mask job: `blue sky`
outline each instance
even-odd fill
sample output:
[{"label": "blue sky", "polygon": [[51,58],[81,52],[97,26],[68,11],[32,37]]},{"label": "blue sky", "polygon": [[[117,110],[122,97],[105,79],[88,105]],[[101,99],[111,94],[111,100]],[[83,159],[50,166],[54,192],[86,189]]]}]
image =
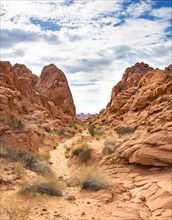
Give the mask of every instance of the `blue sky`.
[{"label": "blue sky", "polygon": [[12,64],[19,63],[23,63],[36,74],[39,75],[43,66],[53,63],[65,73],[68,79],[74,99],[76,107],[78,113],[83,112],[88,112],[93,113],[98,112],[105,107],[109,100],[112,88],[121,78],[125,68],[133,65],[137,62],[143,61],[154,67],[163,68],[171,63],[171,0],[119,0],[74,0],[48,1],[44,0],[40,1],[31,0],[25,1],[5,0],[1,0],[1,30],[0,34],[1,40],[1,60],[9,60]]}]

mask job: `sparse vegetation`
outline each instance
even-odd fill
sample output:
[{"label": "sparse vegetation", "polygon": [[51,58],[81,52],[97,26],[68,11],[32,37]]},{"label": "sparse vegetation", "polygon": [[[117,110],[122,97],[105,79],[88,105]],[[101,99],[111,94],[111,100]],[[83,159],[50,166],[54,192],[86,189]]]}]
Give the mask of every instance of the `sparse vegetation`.
[{"label": "sparse vegetation", "polygon": [[92,124],[88,127],[88,130],[91,136],[93,137],[95,134],[95,126],[96,125]]},{"label": "sparse vegetation", "polygon": [[92,148],[90,148],[90,147],[86,142],[82,142],[84,143],[81,143],[75,146],[71,151],[71,156],[78,156],[78,159],[79,163],[85,163],[91,158]]},{"label": "sparse vegetation", "polygon": [[56,179],[49,178],[47,179],[35,182],[31,184],[28,184],[24,183],[19,192],[20,194],[28,196],[34,196],[38,194],[41,195],[58,196],[62,196],[61,188]]},{"label": "sparse vegetation", "polygon": [[95,167],[88,166],[84,166],[79,169],[76,175],[80,183],[81,187],[81,189],[90,189],[94,191],[97,191],[101,189],[107,189],[111,187],[110,183],[107,177],[104,172]]},{"label": "sparse vegetation", "polygon": [[33,201],[31,205],[31,201],[27,202],[27,201],[23,204],[17,202],[13,202],[13,200],[9,201],[6,201],[2,203],[6,205],[2,205],[1,203],[1,219],[10,220],[28,220],[30,219],[30,215],[33,204]]},{"label": "sparse vegetation", "polygon": [[127,99],[125,99],[121,100],[122,107],[123,106],[127,103]]},{"label": "sparse vegetation", "polygon": [[44,128],[44,129],[47,133],[51,133],[51,128],[46,126],[42,128]]},{"label": "sparse vegetation", "polygon": [[65,129],[63,128],[61,129],[56,133],[60,136],[64,136],[63,137],[69,138],[73,137],[76,133],[76,131],[72,128]]},{"label": "sparse vegetation", "polygon": [[24,129],[25,125],[22,120],[15,118],[14,118],[12,122],[12,127],[13,127],[17,129]]},{"label": "sparse vegetation", "polygon": [[25,113],[28,113],[29,111],[29,104],[26,102],[22,102],[21,105],[22,108]]},{"label": "sparse vegetation", "polygon": [[167,101],[171,99],[170,95],[166,94],[162,96],[162,100],[165,101]]},{"label": "sparse vegetation", "polygon": [[47,163],[50,158],[50,153],[48,152],[42,152],[37,154],[36,153],[36,158],[41,161],[47,161]]},{"label": "sparse vegetation", "polygon": [[22,162],[25,168],[33,171],[40,175],[46,176],[47,175],[53,175],[53,172],[50,166],[45,162],[37,159],[36,155],[33,154],[29,152],[23,151],[17,151],[11,146],[7,147],[9,148],[5,147],[1,147],[0,156],[2,158],[8,159],[15,162],[20,161]]},{"label": "sparse vegetation", "polygon": [[129,133],[134,132],[135,129],[131,127],[120,126],[122,127],[117,127],[115,130],[117,134],[121,136],[122,135]]},{"label": "sparse vegetation", "polygon": [[107,139],[104,143],[104,147],[102,151],[103,154],[110,154],[114,153],[117,148],[117,139],[115,138],[109,138],[111,139]]}]

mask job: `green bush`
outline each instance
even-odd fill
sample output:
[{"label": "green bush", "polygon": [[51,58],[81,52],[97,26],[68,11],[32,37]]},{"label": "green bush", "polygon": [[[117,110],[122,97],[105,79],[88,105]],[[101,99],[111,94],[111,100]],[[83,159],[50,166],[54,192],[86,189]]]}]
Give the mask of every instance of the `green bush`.
[{"label": "green bush", "polygon": [[117,134],[122,135],[129,133],[134,132],[135,129],[131,127],[130,127],[120,126],[122,127],[118,127],[115,129]]}]

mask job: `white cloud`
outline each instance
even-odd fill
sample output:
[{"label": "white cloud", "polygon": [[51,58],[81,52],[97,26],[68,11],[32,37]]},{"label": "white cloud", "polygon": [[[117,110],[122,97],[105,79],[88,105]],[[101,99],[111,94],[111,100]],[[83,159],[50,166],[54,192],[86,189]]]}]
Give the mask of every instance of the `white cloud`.
[{"label": "white cloud", "polygon": [[126,12],[129,16],[138,17],[145,13],[146,12],[147,12],[151,11],[152,7],[152,1],[150,0],[144,0],[146,1],[141,1],[138,3],[132,3],[128,8],[126,11]]},{"label": "white cloud", "polygon": [[[170,63],[170,41],[166,36],[165,30],[170,26],[169,15],[169,8],[154,9],[150,1],[142,1],[137,4],[130,4],[125,10],[121,1],[95,1],[76,1],[68,6],[62,1],[12,1],[2,1],[1,33],[5,42],[1,51],[2,59],[10,60],[14,65],[16,62],[26,64],[34,73],[39,74],[43,66],[52,62],[65,72],[70,83],[75,102],[77,108],[77,112],[85,111],[92,112],[99,111],[104,107],[110,99],[110,95],[113,85],[121,79],[122,74],[127,67],[132,65],[137,62],[142,61],[146,62],[154,67],[158,67],[162,68]],[[48,30],[42,29],[43,22],[50,22],[50,28],[53,23],[60,28],[56,30]],[[161,19],[150,20],[145,18],[137,18],[144,13],[148,11],[151,15]],[[38,21],[39,26],[32,22],[33,19]],[[81,87],[74,85],[75,84],[81,84]],[[88,84],[93,81],[95,84]],[[88,85],[82,86],[83,83]]]},{"label": "white cloud", "polygon": [[164,8],[153,9],[151,13],[152,16],[163,19],[172,19],[172,8],[162,7]]}]

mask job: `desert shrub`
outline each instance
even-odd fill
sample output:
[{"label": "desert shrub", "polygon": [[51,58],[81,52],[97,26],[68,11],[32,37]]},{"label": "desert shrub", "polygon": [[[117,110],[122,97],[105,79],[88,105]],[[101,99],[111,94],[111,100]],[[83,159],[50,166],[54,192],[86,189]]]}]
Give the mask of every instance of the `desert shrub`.
[{"label": "desert shrub", "polygon": [[91,136],[94,136],[95,134],[95,125],[94,124],[90,124],[88,128],[88,130]]},{"label": "desert shrub", "polygon": [[76,175],[80,183],[81,187],[81,189],[90,189],[94,191],[97,191],[101,189],[107,189],[111,187],[110,183],[107,177],[104,172],[100,170],[95,167],[87,166],[85,166],[80,168]]},{"label": "desert shrub", "polygon": [[170,95],[166,94],[162,96],[162,100],[165,101],[167,101],[171,99]]},{"label": "desert shrub", "polygon": [[123,106],[127,103],[127,99],[123,99],[122,101],[121,99],[121,105]]},{"label": "desert shrub", "polygon": [[66,129],[63,128],[61,129],[56,133],[60,136],[63,136],[67,138],[69,138],[73,137],[76,133],[74,129],[70,128]]},{"label": "desert shrub", "polygon": [[131,127],[120,126],[122,127],[118,127],[115,129],[117,134],[122,135],[133,132],[135,129]]},{"label": "desert shrub", "polygon": [[22,121],[22,120],[14,118],[12,122],[12,127],[16,128],[17,129],[24,129],[25,125]]},{"label": "desert shrub", "polygon": [[54,175],[54,173],[50,166],[45,162],[41,161],[37,161],[37,163],[35,165],[30,168],[30,170],[31,170],[40,175],[45,176],[50,176]]},{"label": "desert shrub", "polygon": [[17,175],[17,177],[22,178],[24,174],[24,166],[22,162],[20,161],[16,163],[14,167],[15,172]]},{"label": "desert shrub", "polygon": [[96,128],[94,131],[94,136],[100,136],[104,134],[104,130],[101,129],[103,128]]},{"label": "desert shrub", "polygon": [[27,184],[25,183],[21,188],[19,192],[20,194],[25,195],[33,195],[33,196],[37,194],[43,195],[56,196],[62,196],[61,188],[57,180],[48,179],[46,180],[38,181],[31,184]]},{"label": "desert shrub", "polygon": [[91,157],[92,149],[90,148],[86,148],[82,150],[79,154],[79,155],[78,159],[79,163],[86,163]]},{"label": "desert shrub", "polygon": [[1,211],[1,219],[8,220],[26,220],[30,219],[30,215],[33,203],[31,205],[31,201],[27,202],[26,202],[23,204],[21,204],[17,202],[14,203],[13,200],[12,201],[8,201],[4,202],[7,204],[3,204],[0,211]]},{"label": "desert shrub", "polygon": [[107,139],[104,143],[104,147],[102,151],[103,154],[110,154],[114,153],[117,148],[117,140],[114,138],[109,138],[111,139]]},{"label": "desert shrub", "polygon": [[43,127],[46,132],[49,133],[51,132],[51,128],[46,126],[44,127]]},{"label": "desert shrub", "polygon": [[84,143],[81,143],[73,148],[71,151],[71,156],[78,156],[78,159],[79,163],[85,163],[91,158],[92,148],[90,148],[90,147],[86,142],[82,142]]},{"label": "desert shrub", "polygon": [[25,113],[28,113],[29,111],[29,107],[28,103],[24,102],[22,102],[21,105],[22,108]]},{"label": "desert shrub", "polygon": [[8,159],[15,162],[18,161],[18,157],[16,153],[16,152],[12,146],[8,146],[8,147],[1,146],[0,149],[0,158],[3,158]]},{"label": "desert shrub", "polygon": [[19,151],[17,152],[16,152],[18,160],[16,161],[20,161],[21,160],[24,164],[25,168],[32,170],[35,166],[37,164],[37,160],[35,156],[36,155],[34,155],[29,152],[23,151]]},{"label": "desert shrub", "polygon": [[[36,158],[41,161],[48,161],[50,158],[50,153],[48,152],[44,152],[36,154]],[[54,145],[56,147],[54,144],[53,148],[54,150]],[[55,147],[55,149],[56,149],[56,148]]]},{"label": "desert shrub", "polygon": [[104,125],[109,125],[109,121],[105,120],[103,120],[102,123]]},{"label": "desert shrub", "polygon": [[10,147],[2,147],[3,150],[0,151],[0,157],[3,158],[8,159],[15,162],[19,161],[22,162],[25,168],[35,172],[40,175],[53,175],[53,172],[50,166],[45,162],[38,160],[35,155],[29,152],[25,151],[16,151],[12,146]]}]

